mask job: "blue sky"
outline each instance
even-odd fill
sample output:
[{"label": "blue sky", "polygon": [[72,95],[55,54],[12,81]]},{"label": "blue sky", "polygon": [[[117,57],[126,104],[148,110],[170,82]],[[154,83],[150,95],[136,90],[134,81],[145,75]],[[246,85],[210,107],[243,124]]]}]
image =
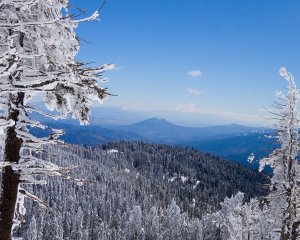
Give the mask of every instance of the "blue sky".
[{"label": "blue sky", "polygon": [[[161,112],[172,112],[173,120],[176,120],[176,114],[206,124],[215,118],[221,121],[252,124],[260,124],[266,121],[260,116],[267,116],[260,110],[264,107],[269,107],[273,100],[274,90],[284,90],[285,82],[279,77],[278,70],[283,65],[300,80],[300,0],[187,0],[183,1],[175,0],[109,0],[100,15],[101,21],[82,24],[77,31],[79,36],[90,43],[82,42],[79,59],[88,62],[93,61],[99,64],[112,62],[118,65],[118,71],[112,71],[106,74],[111,80],[103,85],[119,96],[109,98],[103,105],[138,111]],[[70,2],[85,9],[90,14],[101,5],[102,1],[90,0],[73,1]]]}]

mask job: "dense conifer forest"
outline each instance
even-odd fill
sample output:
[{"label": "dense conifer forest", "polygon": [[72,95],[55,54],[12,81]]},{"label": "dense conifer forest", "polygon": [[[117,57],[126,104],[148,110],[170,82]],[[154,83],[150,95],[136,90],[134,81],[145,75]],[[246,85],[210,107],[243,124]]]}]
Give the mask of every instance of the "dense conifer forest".
[{"label": "dense conifer forest", "polygon": [[139,142],[122,141],[91,147],[82,147],[71,145],[64,147],[50,146],[46,148],[43,157],[63,166],[78,166],[72,173],[73,177],[79,179],[84,178],[91,181],[79,186],[75,182],[65,179],[49,178],[46,186],[34,185],[27,190],[32,191],[49,205],[49,209],[45,208],[39,208],[37,203],[26,201],[26,207],[27,211],[24,224],[17,234],[27,239],[90,239],[176,239],[201,239],[194,236],[200,234],[209,238],[211,233],[217,234],[218,230],[213,228],[214,224],[209,219],[203,220],[208,213],[212,213],[220,209],[220,204],[226,197],[230,197],[240,191],[245,193],[245,200],[258,196],[263,196],[267,193],[265,185],[269,182],[268,178],[262,174],[254,171],[236,163],[224,160],[218,157],[191,149]]}]

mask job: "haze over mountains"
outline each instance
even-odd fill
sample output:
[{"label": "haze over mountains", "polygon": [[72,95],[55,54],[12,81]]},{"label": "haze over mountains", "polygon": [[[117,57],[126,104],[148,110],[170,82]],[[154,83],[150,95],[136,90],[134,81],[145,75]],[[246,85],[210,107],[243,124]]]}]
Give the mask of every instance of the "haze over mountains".
[{"label": "haze over mountains", "polygon": [[[145,120],[135,121],[133,120],[143,118],[144,116],[127,111],[113,108],[107,108],[101,113],[96,111],[91,120],[91,124],[86,126],[81,126],[75,121],[71,119],[57,121],[42,117],[38,114],[34,114],[34,118],[39,120],[52,127],[64,129],[66,134],[61,137],[65,142],[73,144],[95,145],[115,141],[123,140],[142,141],[152,143],[162,143],[167,144],[193,147],[204,152],[208,152],[227,159],[237,161],[248,165],[247,159],[250,154],[254,153],[257,159],[265,156],[275,147],[274,140],[264,137],[273,133],[273,130],[261,127],[251,127],[235,124],[218,125],[205,127],[187,127],[174,124],[162,118],[149,118]],[[39,136],[44,135],[39,131],[33,130]],[[258,167],[255,163],[252,167]]]},{"label": "haze over mountains", "polygon": [[[90,125],[100,125],[104,126],[119,125],[123,125],[130,124],[145,120],[153,117],[166,119],[171,122],[177,125],[183,126],[196,127],[201,127],[219,125],[226,125],[234,123],[247,126],[253,126],[258,127],[266,125],[263,123],[260,124],[249,121],[244,121],[232,119],[230,120],[213,114],[203,113],[196,113],[180,111],[172,110],[159,110],[153,111],[149,110],[145,111],[141,110],[132,110],[124,108],[104,106],[105,105],[97,105],[92,109],[92,113],[90,117]],[[33,102],[31,105],[39,108],[48,111],[45,106],[43,102]],[[72,120],[71,122],[74,124],[78,124],[77,121]]]}]

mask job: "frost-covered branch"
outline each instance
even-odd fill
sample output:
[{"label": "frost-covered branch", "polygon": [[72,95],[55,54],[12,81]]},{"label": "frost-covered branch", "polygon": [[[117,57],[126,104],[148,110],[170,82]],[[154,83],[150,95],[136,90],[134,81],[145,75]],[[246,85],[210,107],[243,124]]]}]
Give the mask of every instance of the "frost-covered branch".
[{"label": "frost-covered branch", "polygon": [[[68,179],[67,169],[40,159],[37,154],[43,151],[43,146],[47,144],[61,144],[62,142],[59,138],[64,132],[57,129],[52,129],[39,122],[32,119],[28,113],[34,111],[47,117],[54,119],[66,118],[69,113],[82,124],[88,123],[93,101],[101,102],[109,94],[106,88],[102,88],[99,84],[107,79],[102,76],[104,71],[111,69],[113,65],[107,64],[97,67],[88,67],[75,59],[79,49],[79,41],[76,35],[75,30],[80,22],[96,20],[99,15],[97,11],[88,18],[74,20],[68,14],[69,0],[1,0],[0,5],[0,107],[1,111],[0,122],[0,141],[3,148],[2,181],[0,200],[0,236],[10,236],[6,229],[11,228],[12,222],[11,210],[23,200],[22,196],[17,197],[19,182],[35,184],[45,182],[34,178],[38,175],[47,176],[57,176]],[[38,93],[42,93],[47,108],[51,111],[56,110],[59,114],[55,115],[30,106],[30,99]],[[36,137],[30,132],[30,128],[37,128],[50,130],[49,136],[41,138]],[[9,197],[12,199],[10,206],[3,205],[4,200],[10,194],[15,194]],[[82,184],[83,179],[69,179]],[[11,182],[15,184],[9,186]]]},{"label": "frost-covered branch", "polygon": [[270,203],[269,207],[272,220],[272,227],[271,231],[278,234],[276,238],[285,239],[298,239],[299,235],[299,222],[300,218],[299,211],[299,196],[300,190],[299,185],[300,173],[299,171],[300,167],[297,159],[299,154],[299,121],[297,117],[297,106],[299,99],[299,90],[297,89],[295,80],[292,74],[288,72],[285,68],[280,68],[280,74],[287,82],[287,94],[285,95],[280,92],[275,93],[279,103],[274,105],[278,110],[279,112],[273,114],[279,119],[278,140],[280,147],[274,150],[268,157],[264,158],[260,161],[260,166],[259,170],[262,171],[265,166],[268,165],[273,169],[273,176],[271,179],[271,193],[267,198]]}]

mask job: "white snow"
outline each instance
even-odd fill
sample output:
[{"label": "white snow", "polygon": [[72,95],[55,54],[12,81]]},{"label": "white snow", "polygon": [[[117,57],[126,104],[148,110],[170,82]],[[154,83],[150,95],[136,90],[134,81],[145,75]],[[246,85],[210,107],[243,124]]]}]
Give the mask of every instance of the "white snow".
[{"label": "white snow", "polygon": [[119,151],[115,149],[110,149],[106,151],[108,152],[106,153],[111,154],[118,153]]},{"label": "white snow", "polygon": [[195,185],[193,186],[193,190],[197,187],[200,182],[200,181],[197,180]]},{"label": "white snow", "polygon": [[182,183],[185,183],[188,179],[189,178],[185,176],[181,176],[181,179]]},{"label": "white snow", "polygon": [[281,67],[279,71],[280,76],[285,77],[288,73],[285,67]]},{"label": "white snow", "polygon": [[254,153],[251,153],[247,160],[248,160],[249,163],[252,163],[255,158],[255,157]]},{"label": "white snow", "polygon": [[177,177],[173,177],[167,180],[170,182],[173,182],[176,178]]},{"label": "white snow", "polygon": [[193,197],[192,202],[192,207],[195,207],[196,203],[196,201]]}]

